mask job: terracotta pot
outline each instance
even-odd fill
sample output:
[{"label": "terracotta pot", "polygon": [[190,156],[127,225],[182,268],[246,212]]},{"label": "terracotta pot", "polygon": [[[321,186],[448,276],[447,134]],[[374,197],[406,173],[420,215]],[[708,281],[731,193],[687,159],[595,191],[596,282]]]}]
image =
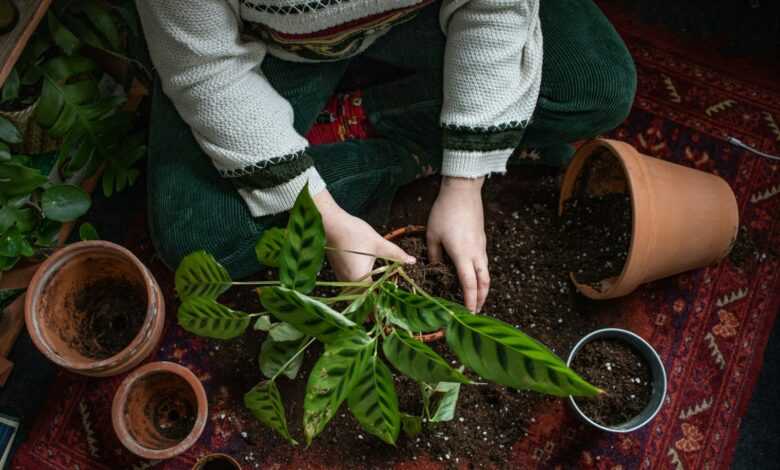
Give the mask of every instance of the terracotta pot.
[{"label": "terracotta pot", "polygon": [[[384,238],[391,241],[408,236],[415,236],[420,234],[424,234],[426,230],[425,226],[417,225],[409,225],[411,226],[402,227],[394,230],[384,236]],[[427,342],[433,342],[443,338],[445,334],[444,330],[439,330],[434,332],[415,336],[420,341]]]},{"label": "terracotta pot", "polygon": [[240,464],[232,457],[226,454],[220,453],[206,455],[199,459],[196,464],[192,468],[192,470],[204,470],[206,465],[207,464],[217,462],[224,464],[223,468],[233,468],[236,470],[240,470],[241,468]]},{"label": "terracotta pot", "polygon": [[[128,250],[118,245],[104,241],[88,241],[71,244],[56,252],[39,266],[28,288],[25,306],[25,320],[28,331],[36,347],[49,359],[58,365],[78,374],[97,377],[112,376],[132,369],[157,349],[163,331],[165,319],[164,299],[157,283],[148,269]],[[74,304],[74,296],[84,288],[101,279],[115,278],[124,280],[142,287],[146,295],[146,309],[143,323],[138,333],[124,349],[115,355],[104,359],[96,359],[85,356],[79,348],[78,318],[81,316]]]},{"label": "terracotta pot", "polygon": [[736,237],[739,224],[738,208],[735,195],[726,181],[715,175],[641,154],[629,144],[613,140],[595,139],[580,147],[566,172],[561,190],[559,210],[562,214],[564,202],[571,197],[585,163],[591,156],[607,152],[617,157],[625,176],[618,181],[596,175],[589,181],[587,190],[595,194],[628,190],[632,198],[633,220],[632,239],[627,259],[620,276],[602,281],[603,289],[597,290],[590,286],[574,282],[580,292],[591,299],[607,299],[627,295],[637,288],[640,284],[709,265],[720,260],[728,254]]},{"label": "terracotta pot", "polygon": [[171,458],[189,449],[198,439],[205,428],[208,412],[206,393],[199,379],[187,368],[171,362],[153,362],[145,365],[132,372],[122,382],[114,397],[112,408],[112,424],[119,439],[124,446],[133,453],[143,458],[154,460]]}]

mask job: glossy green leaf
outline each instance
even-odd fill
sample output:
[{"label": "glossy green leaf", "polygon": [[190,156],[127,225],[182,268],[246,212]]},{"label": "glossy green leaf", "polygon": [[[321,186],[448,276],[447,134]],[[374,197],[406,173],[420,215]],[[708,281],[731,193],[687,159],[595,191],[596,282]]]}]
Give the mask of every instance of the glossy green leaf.
[{"label": "glossy green leaf", "polygon": [[279,267],[279,259],[282,247],[285,241],[285,230],[277,227],[265,230],[255,246],[255,251],[258,261],[265,266],[274,267]]},{"label": "glossy green leaf", "polygon": [[268,331],[270,336],[274,340],[279,342],[290,341],[295,341],[304,337],[304,334],[288,323],[284,322],[280,322],[272,326]]},{"label": "glossy green leaf", "polygon": [[445,328],[450,319],[450,314],[439,304],[423,296],[410,293],[391,284],[387,283],[381,286],[378,305],[391,322],[413,332],[432,332]]},{"label": "glossy green leaf", "polygon": [[442,382],[437,385],[434,390],[434,393],[440,395],[436,407],[430,420],[432,422],[441,422],[450,421],[454,418],[461,385],[460,383]]},{"label": "glossy green leaf", "polygon": [[37,225],[41,217],[37,209],[29,208],[23,208],[19,209],[15,209],[14,212],[15,226],[23,233],[30,233]]},{"label": "glossy green leaf", "polygon": [[0,141],[0,162],[7,161],[11,160],[12,158],[11,151],[9,146],[7,143]]},{"label": "glossy green leaf", "polygon": [[217,339],[225,340],[234,338],[244,333],[250,322],[251,318],[247,313],[234,310],[217,302],[213,299],[204,297],[190,297],[181,304],[178,310],[178,323],[186,330],[197,335]]},{"label": "glossy green leaf", "polygon": [[38,188],[48,181],[47,177],[41,174],[39,170],[22,165],[12,161],[7,162],[0,162],[0,195],[10,197],[26,195]]},{"label": "glossy green leaf", "polygon": [[488,316],[459,312],[447,329],[446,336],[449,346],[464,364],[484,378],[496,383],[518,389],[527,389],[558,396],[576,395],[581,396],[591,396],[600,393],[599,389],[589,384],[565,365],[562,360],[544,346],[508,324]]},{"label": "glossy green leaf", "polygon": [[83,2],[81,6],[84,12],[94,27],[108,42],[109,49],[118,50],[120,46],[120,34],[111,12],[104,3],[100,3],[93,0],[88,0]]},{"label": "glossy green leaf", "polygon": [[7,271],[13,268],[18,263],[21,258],[20,256],[12,257],[8,257],[0,256],[0,271]]},{"label": "glossy green leaf", "polygon": [[66,222],[74,220],[85,214],[89,209],[91,202],[89,195],[85,190],[78,186],[66,184],[58,184],[50,187],[44,191],[41,197],[41,205],[44,216],[49,219],[61,222]]},{"label": "glossy green leaf", "polygon": [[400,429],[400,414],[397,395],[394,386],[392,373],[384,363],[375,356],[371,356],[366,367],[356,381],[354,387],[348,397],[348,406],[354,416],[366,431],[378,437],[388,444],[395,445]]},{"label": "glossy green leaf", "polygon": [[99,235],[97,231],[94,226],[90,223],[82,223],[79,229],[79,233],[81,241],[95,240],[99,240]]},{"label": "glossy green leaf", "polygon": [[286,420],[284,408],[277,386],[274,381],[265,381],[258,384],[245,394],[244,399],[244,404],[260,422],[273,429],[281,436],[293,445],[299,444],[290,436]]},{"label": "glossy green leaf", "polygon": [[37,246],[46,247],[51,247],[58,243],[59,239],[59,234],[63,224],[60,222],[44,219],[40,223],[36,228],[32,236]]},{"label": "glossy green leaf", "polygon": [[0,235],[0,256],[11,258],[23,256],[27,257],[32,255],[32,249],[25,238],[17,228],[13,228]]},{"label": "glossy green leaf", "polygon": [[459,371],[449,366],[446,361],[428,346],[412,337],[405,331],[397,329],[385,338],[383,345],[383,350],[386,357],[391,364],[402,373],[420,382],[430,383],[447,382],[456,382],[469,383],[468,379]]},{"label": "glossy green leaf", "polygon": [[308,445],[322,431],[330,420],[337,412],[341,404],[349,395],[358,377],[362,376],[375,346],[373,340],[368,342],[364,336],[345,337],[338,342],[326,345],[325,351],[313,367],[308,379],[304,401],[304,416],[303,421],[305,437]]},{"label": "glossy green leaf", "polygon": [[275,323],[271,322],[270,315],[261,315],[256,321],[253,328],[258,331],[269,331],[270,329]]},{"label": "glossy green leaf", "polygon": [[279,274],[282,285],[303,293],[309,293],[315,286],[316,278],[324,259],[325,236],[321,217],[309,193],[307,183],[300,193],[291,211],[286,231],[287,235],[283,244],[279,264]]},{"label": "glossy green leaf", "polygon": [[47,15],[49,31],[54,42],[66,55],[73,55],[78,50],[81,45],[80,40],[66,27],[62,23],[51,10]]},{"label": "glossy green leaf", "polygon": [[9,206],[0,206],[0,235],[6,231],[16,224],[16,213],[17,209]]},{"label": "glossy green leaf", "polygon": [[[296,341],[287,341],[279,342],[269,337],[264,340],[261,349],[259,356],[259,363],[262,373],[268,378],[274,377],[279,371],[300,349],[310,338],[304,337]],[[304,353],[297,356],[288,366],[282,374],[291,379],[295,379],[303,361]]]},{"label": "glossy green leaf", "polygon": [[22,294],[27,290],[23,288],[4,288],[0,290],[0,313],[13,302]]},{"label": "glossy green leaf", "polygon": [[22,139],[22,135],[16,126],[9,120],[6,117],[0,116],[0,140],[10,144],[16,144],[21,143]]},{"label": "glossy green leaf", "polygon": [[215,299],[230,288],[232,281],[226,269],[210,254],[202,250],[187,255],[181,262],[176,270],[175,279],[176,291],[182,300],[192,297],[205,297]]},{"label": "glossy green leaf", "polygon": [[422,417],[413,415],[406,413],[401,413],[401,423],[402,429],[405,435],[410,438],[414,438],[419,435],[422,431]]},{"label": "glossy green leaf", "polygon": [[283,287],[270,287],[262,289],[260,298],[263,306],[279,320],[290,324],[303,333],[316,338],[325,343],[331,343],[346,335],[359,335],[366,336],[365,332],[357,325],[340,313],[321,302],[310,298],[299,292]]},{"label": "glossy green leaf", "polygon": [[0,99],[4,102],[8,102],[17,99],[19,96],[19,92],[21,84],[21,78],[17,69],[17,67],[14,67],[9,74],[8,77],[2,87],[1,95]]}]

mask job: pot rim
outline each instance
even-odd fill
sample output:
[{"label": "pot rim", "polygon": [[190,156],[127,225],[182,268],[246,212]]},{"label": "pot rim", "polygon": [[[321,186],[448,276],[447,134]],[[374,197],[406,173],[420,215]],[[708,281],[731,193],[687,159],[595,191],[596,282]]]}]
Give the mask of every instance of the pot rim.
[{"label": "pot rim", "polygon": [[[568,274],[577,289],[588,297],[594,299],[605,299],[614,297],[615,292],[624,287],[625,281],[629,276],[629,272],[636,264],[635,258],[640,256],[638,248],[637,235],[641,221],[637,214],[642,213],[637,195],[639,183],[635,174],[644,174],[644,168],[639,158],[632,154],[623,152],[614,146],[612,140],[597,138],[587,142],[578,149],[572,162],[576,162],[577,166],[570,165],[566,173],[565,180],[569,178],[570,171],[577,170],[571,177],[573,181],[568,193],[564,195],[565,183],[561,188],[558,214],[562,215],[565,202],[571,198],[577,180],[586,162],[595,155],[599,148],[607,150],[619,163],[626,181],[627,193],[630,197],[632,210],[631,239],[626,259],[619,275],[604,279],[602,281],[610,281],[609,288],[599,291],[589,284],[579,283],[572,272]],[[636,288],[639,284],[631,287],[628,292]],[[581,161],[576,160],[582,154]]]},{"label": "pot rim", "polygon": [[[158,285],[144,264],[128,249],[108,241],[96,240],[73,243],[58,250],[43,262],[39,266],[30,282],[25,302],[25,322],[32,341],[47,358],[58,365],[78,373],[91,374],[104,372],[131,360],[136,353],[142,350],[145,343],[152,338],[157,317],[164,314],[158,306],[161,299]],[[143,326],[129,344],[117,354],[101,360],[69,361],[59,355],[44,338],[39,312],[39,299],[43,297],[48,283],[55,274],[79,252],[94,252],[99,253],[103,250],[111,251],[130,261],[142,277],[147,297],[147,306]]]},{"label": "pot rim", "polygon": [[[200,437],[205,427],[208,416],[208,405],[206,393],[202,383],[189,368],[173,362],[165,361],[159,361],[146,364],[131,372],[121,383],[114,396],[111,410],[112,422],[115,433],[122,444],[132,453],[146,459],[159,460],[170,458],[180,454],[189,449]],[[133,385],[140,379],[152,374],[165,372],[174,374],[185,380],[195,394],[197,402],[197,417],[192,429],[187,437],[174,446],[164,449],[150,449],[143,446],[134,439],[126,424],[124,417],[124,406],[127,401],[127,397]]]},{"label": "pot rim", "polygon": [[650,401],[642,412],[624,424],[613,427],[602,425],[589,418],[578,406],[573,396],[568,397],[569,404],[579,418],[594,427],[606,432],[617,433],[629,433],[644,427],[658,414],[666,399],[667,391],[667,376],[664,364],[657,352],[649,343],[640,336],[628,330],[619,328],[602,328],[591,332],[581,338],[570,351],[566,364],[569,368],[579,350],[586,344],[597,339],[617,339],[622,340],[634,347],[644,358],[652,372],[653,388]]},{"label": "pot rim", "polygon": [[[423,233],[426,231],[426,226],[422,225],[407,225],[393,230],[385,235],[384,238],[391,241],[405,236]],[[444,328],[430,333],[414,335],[415,338],[426,343],[437,341],[443,338],[445,334]]]},{"label": "pot rim", "polygon": [[204,455],[197,460],[195,464],[192,468],[192,470],[200,470],[204,464],[213,459],[217,457],[223,458],[229,461],[235,465],[237,469],[241,470],[241,465],[235,458],[228,454],[220,452],[215,453],[211,453]]}]

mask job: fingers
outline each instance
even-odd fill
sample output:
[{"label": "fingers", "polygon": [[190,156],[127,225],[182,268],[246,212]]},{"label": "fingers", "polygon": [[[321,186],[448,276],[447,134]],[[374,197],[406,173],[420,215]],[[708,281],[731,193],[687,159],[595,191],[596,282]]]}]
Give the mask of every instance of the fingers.
[{"label": "fingers", "polygon": [[441,243],[439,239],[431,235],[431,232],[428,232],[426,239],[426,243],[428,252],[428,258],[431,263],[442,263],[442,247]]},{"label": "fingers", "polygon": [[478,288],[477,279],[473,262],[469,259],[464,260],[460,259],[455,262],[458,275],[463,292],[464,300],[465,307],[474,313],[477,309]]},{"label": "fingers", "polygon": [[415,258],[409,255],[402,249],[395,244],[382,238],[382,241],[377,250],[377,255],[388,258],[401,261],[407,264],[413,264],[417,261]]},{"label": "fingers", "polygon": [[490,285],[490,279],[487,259],[483,257],[474,262],[474,267],[477,280],[477,289],[476,312],[480,312],[484,304],[488,294]]}]

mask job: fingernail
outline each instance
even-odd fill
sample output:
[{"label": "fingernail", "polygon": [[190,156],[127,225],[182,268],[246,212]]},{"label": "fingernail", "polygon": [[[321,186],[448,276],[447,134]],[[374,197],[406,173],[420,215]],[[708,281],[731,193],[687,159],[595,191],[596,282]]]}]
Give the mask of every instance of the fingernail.
[{"label": "fingernail", "polygon": [[409,256],[407,259],[407,264],[415,264],[416,262],[416,258]]}]

